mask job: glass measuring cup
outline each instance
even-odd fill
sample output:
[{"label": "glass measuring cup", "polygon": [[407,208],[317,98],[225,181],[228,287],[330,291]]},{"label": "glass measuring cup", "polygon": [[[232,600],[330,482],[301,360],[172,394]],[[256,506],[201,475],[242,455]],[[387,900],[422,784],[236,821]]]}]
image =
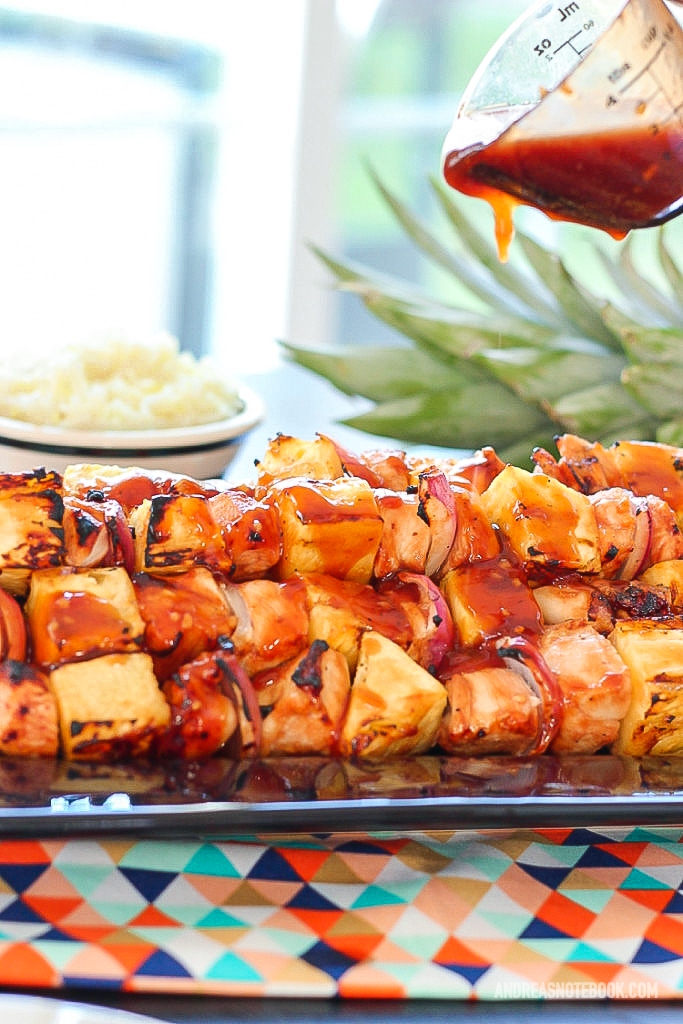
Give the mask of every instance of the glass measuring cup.
[{"label": "glass measuring cup", "polygon": [[488,200],[494,209],[499,253],[504,260],[513,232],[513,209],[520,204],[535,206],[552,217],[595,226],[620,239],[632,229],[658,224],[683,211],[683,29],[663,0],[561,0],[556,4],[541,0],[515,22],[487,55],[467,88],[443,147],[443,174],[449,184],[462,192]]}]

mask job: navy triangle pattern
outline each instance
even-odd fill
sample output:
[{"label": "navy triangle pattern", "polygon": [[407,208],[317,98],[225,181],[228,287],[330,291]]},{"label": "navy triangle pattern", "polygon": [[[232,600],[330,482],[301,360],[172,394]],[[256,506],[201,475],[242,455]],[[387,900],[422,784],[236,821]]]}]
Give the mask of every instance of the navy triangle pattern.
[{"label": "navy triangle pattern", "polygon": [[323,971],[333,978],[338,979],[350,968],[356,964],[357,960],[321,941],[314,944],[300,958],[315,968]]},{"label": "navy triangle pattern", "polygon": [[561,845],[570,846],[585,846],[589,847],[598,843],[603,843],[611,841],[609,837],[603,835],[596,831],[585,828],[577,828],[571,830],[563,840]]},{"label": "navy triangle pattern", "polygon": [[673,892],[670,900],[667,905],[663,908],[662,913],[675,914],[683,914],[683,894],[678,890]]},{"label": "navy triangle pattern", "polygon": [[378,849],[377,845],[357,839],[353,839],[336,845],[335,849],[339,852],[358,854],[385,855],[385,850]]},{"label": "navy triangle pattern", "polygon": [[574,870],[573,866],[554,866],[525,863],[521,860],[518,865],[526,873],[550,889],[557,889],[561,884]]},{"label": "navy triangle pattern", "polygon": [[119,871],[138,891],[149,903],[153,903],[177,876],[175,872],[159,870],[119,867]]},{"label": "navy triangle pattern", "polygon": [[180,962],[161,949],[158,949],[141,965],[136,970],[136,974],[152,977],[156,976],[174,978],[189,978],[193,975]]},{"label": "navy triangle pattern", "polygon": [[287,907],[293,909],[316,911],[339,911],[339,906],[328,899],[310,885],[302,885],[301,889],[286,903]]},{"label": "navy triangle pattern", "polygon": [[576,867],[607,868],[620,868],[631,867],[626,861],[607,850],[599,846],[591,846],[581,856],[577,862]]},{"label": "navy triangle pattern", "polygon": [[637,951],[632,958],[632,962],[636,964],[661,963],[666,963],[681,959],[676,953],[649,940],[644,939]]},{"label": "navy triangle pattern", "polygon": [[301,877],[292,866],[290,862],[274,848],[268,848],[256,861],[249,871],[247,877],[257,879],[276,879],[280,881],[301,881]]},{"label": "navy triangle pattern", "polygon": [[16,899],[0,911],[0,921],[20,923],[37,923],[46,921],[44,916],[35,911],[20,899]]},{"label": "navy triangle pattern", "polygon": [[538,918],[534,918],[520,934],[520,938],[525,939],[562,939],[573,938],[575,937]]},{"label": "navy triangle pattern", "polygon": [[18,895],[27,890],[50,866],[46,863],[0,863],[0,878]]},{"label": "navy triangle pattern", "polygon": [[439,967],[449,971],[462,977],[474,986],[478,982],[480,978],[490,970],[490,965],[487,964],[478,966],[457,964],[439,963]]},{"label": "navy triangle pattern", "polygon": [[56,927],[52,927],[40,936],[40,941],[43,942],[47,941],[56,942],[66,942],[70,943],[78,940],[74,939],[74,936],[63,930]]}]

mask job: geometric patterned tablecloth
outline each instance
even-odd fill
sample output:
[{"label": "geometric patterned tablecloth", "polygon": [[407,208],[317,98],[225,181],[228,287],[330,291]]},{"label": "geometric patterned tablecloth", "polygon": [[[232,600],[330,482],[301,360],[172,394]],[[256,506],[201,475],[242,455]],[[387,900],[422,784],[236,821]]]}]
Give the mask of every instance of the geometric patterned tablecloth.
[{"label": "geometric patterned tablecloth", "polygon": [[683,829],[661,828],[590,829],[258,838],[223,841],[180,840],[70,839],[0,841],[0,985],[43,987],[80,986],[137,991],[273,996],[487,999],[675,998],[683,994]]}]

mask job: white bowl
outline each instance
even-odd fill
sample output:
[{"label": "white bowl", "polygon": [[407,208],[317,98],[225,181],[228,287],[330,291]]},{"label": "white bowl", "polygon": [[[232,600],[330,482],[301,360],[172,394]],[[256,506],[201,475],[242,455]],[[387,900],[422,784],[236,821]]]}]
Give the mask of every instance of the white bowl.
[{"label": "white bowl", "polygon": [[188,427],[130,431],[88,431],[46,426],[0,417],[0,472],[22,472],[38,468],[63,472],[67,465],[81,463],[140,467],[144,469],[162,469],[191,476],[200,480],[221,477],[234,458],[248,434],[264,418],[264,406],[260,397],[246,385],[239,385],[238,392],[243,404],[241,411],[224,420]]}]

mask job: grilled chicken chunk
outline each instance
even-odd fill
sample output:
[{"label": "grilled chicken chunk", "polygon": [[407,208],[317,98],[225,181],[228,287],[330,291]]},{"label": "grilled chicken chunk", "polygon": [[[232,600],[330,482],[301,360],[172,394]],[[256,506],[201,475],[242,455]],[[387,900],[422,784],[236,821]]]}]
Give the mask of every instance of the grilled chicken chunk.
[{"label": "grilled chicken chunk", "polygon": [[0,755],[12,757],[55,757],[59,749],[58,717],[55,699],[50,689],[47,676],[35,666],[10,659],[0,661]]},{"label": "grilled chicken chunk", "polygon": [[228,603],[224,590],[206,566],[198,566],[183,573],[158,576],[142,573],[136,574],[132,580],[139,611],[144,622],[144,646],[153,659],[156,677],[161,682],[202,653],[216,648],[221,639],[230,637],[237,625],[237,617]]},{"label": "grilled chicken chunk", "polygon": [[317,640],[300,655],[270,671],[258,674],[254,679],[254,687],[263,716],[261,750],[264,756],[300,755],[317,754],[322,756],[334,754],[349,694],[350,676],[346,659],[322,640]]},{"label": "grilled chicken chunk", "polygon": [[448,703],[437,737],[439,746],[447,752],[464,756],[499,754],[521,756],[533,749],[539,733],[543,711],[541,698],[522,672],[504,664],[498,657],[486,653],[457,660],[443,676]]},{"label": "grilled chicken chunk", "polygon": [[226,564],[223,570],[229,579],[238,582],[263,576],[276,566],[282,556],[282,541],[279,519],[276,509],[253,495],[236,489],[230,489],[210,497],[208,502],[211,515],[221,530],[226,554]]},{"label": "grilled chicken chunk", "polygon": [[621,721],[629,709],[631,701],[631,676],[627,666],[611,642],[590,625],[560,624],[543,630],[537,640],[539,650],[546,664],[557,680],[564,696],[563,710],[558,730],[549,747],[555,753],[591,754],[610,746],[617,738]]},{"label": "grilled chicken chunk", "polygon": [[170,708],[170,720],[166,729],[156,732],[152,742],[153,752],[157,755],[191,760],[209,757],[222,749],[238,729],[239,718],[229,657],[219,649],[200,653],[195,659],[183,664],[176,673],[165,681],[162,690]]},{"label": "grilled chicken chunk", "polygon": [[281,582],[265,579],[246,581],[240,584],[224,584],[224,593],[230,608],[236,618],[236,625],[230,637],[233,649],[247,673],[251,675],[285,662],[303,650],[309,644],[309,615],[305,588],[298,578]]},{"label": "grilled chicken chunk", "polygon": [[382,521],[382,530],[373,568],[373,576],[379,579],[400,571],[408,571],[421,573],[425,571],[431,540],[430,527],[420,514],[420,499],[416,490],[399,492],[382,488],[374,491],[378,511]]}]

